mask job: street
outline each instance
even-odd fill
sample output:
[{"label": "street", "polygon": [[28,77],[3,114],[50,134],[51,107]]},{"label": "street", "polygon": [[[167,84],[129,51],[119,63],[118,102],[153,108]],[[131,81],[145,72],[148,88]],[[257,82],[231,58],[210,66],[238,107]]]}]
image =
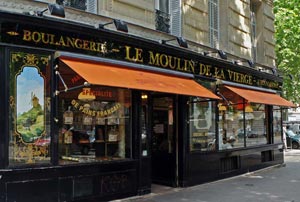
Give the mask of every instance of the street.
[{"label": "street", "polygon": [[300,202],[300,150],[288,150],[285,154],[285,165],[277,166],[250,173],[227,179],[205,184],[187,188],[172,188],[154,185],[153,189],[153,193],[147,195],[128,198],[121,200],[116,200],[116,202],[175,202],[183,202],[187,201],[200,202],[257,202],[261,201],[268,202]]}]

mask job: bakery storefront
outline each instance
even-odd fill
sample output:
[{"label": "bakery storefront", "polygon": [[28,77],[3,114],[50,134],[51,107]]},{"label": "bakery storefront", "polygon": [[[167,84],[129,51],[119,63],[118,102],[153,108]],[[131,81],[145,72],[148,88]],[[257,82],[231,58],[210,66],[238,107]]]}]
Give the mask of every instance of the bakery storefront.
[{"label": "bakery storefront", "polygon": [[1,148],[0,167],[0,201],[42,201],[109,200],[151,192],[151,184],[156,183],[176,187],[186,187],[282,163],[283,157],[281,138],[281,108],[294,106],[278,95],[282,81],[280,77],[244,67],[239,67],[227,61],[205,56],[185,49],[167,45],[119,32],[47,18],[12,13],[0,12],[0,62],[2,69],[0,99],[1,106],[0,135]]}]

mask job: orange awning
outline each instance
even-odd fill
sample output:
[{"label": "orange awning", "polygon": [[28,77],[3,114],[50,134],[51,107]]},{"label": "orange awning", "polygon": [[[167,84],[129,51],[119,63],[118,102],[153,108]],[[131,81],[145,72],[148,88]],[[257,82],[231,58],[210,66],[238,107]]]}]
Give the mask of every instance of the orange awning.
[{"label": "orange awning", "polygon": [[249,102],[264,104],[270,105],[281,106],[291,107],[295,107],[295,105],[291,102],[285,99],[274,93],[266,92],[259,91],[250,89],[236,87],[224,85],[226,86],[223,86],[230,90],[247,100]]},{"label": "orange awning", "polygon": [[79,60],[75,60],[67,58],[60,58],[60,60],[68,66],[84,79],[91,84],[97,85],[101,85],[134,89],[144,90],[177,94],[193,96],[215,99],[220,99],[219,97],[207,89],[202,86],[192,79],[178,77],[139,70],[135,69],[131,69],[123,67],[119,67],[97,62]]}]

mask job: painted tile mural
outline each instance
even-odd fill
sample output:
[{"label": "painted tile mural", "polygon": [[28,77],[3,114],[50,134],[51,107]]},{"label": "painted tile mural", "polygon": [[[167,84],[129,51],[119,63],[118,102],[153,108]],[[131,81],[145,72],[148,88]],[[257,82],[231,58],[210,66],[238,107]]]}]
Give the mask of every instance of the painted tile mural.
[{"label": "painted tile mural", "polygon": [[34,67],[24,67],[22,72],[17,77],[17,109],[16,107],[17,113],[17,131],[21,136],[24,142],[28,143],[32,143],[42,135],[45,129],[44,126],[44,81],[43,77],[39,74],[38,69]]}]

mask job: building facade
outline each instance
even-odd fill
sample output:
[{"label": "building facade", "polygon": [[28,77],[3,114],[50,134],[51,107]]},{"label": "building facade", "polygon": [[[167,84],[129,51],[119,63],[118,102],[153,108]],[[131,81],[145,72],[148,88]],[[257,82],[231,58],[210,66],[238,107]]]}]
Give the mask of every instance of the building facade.
[{"label": "building facade", "polygon": [[282,138],[282,108],[295,107],[292,103],[281,97],[282,78],[276,73],[275,64],[272,1],[262,0],[203,0],[199,1],[179,0],[174,1],[164,0],[105,0],[101,1],[85,0],[18,0],[7,2],[0,0],[0,64],[2,68],[0,99],[1,107],[0,132],[0,176],[0,201],[103,201],[150,193],[152,182],[174,187],[187,187],[283,163]]}]

